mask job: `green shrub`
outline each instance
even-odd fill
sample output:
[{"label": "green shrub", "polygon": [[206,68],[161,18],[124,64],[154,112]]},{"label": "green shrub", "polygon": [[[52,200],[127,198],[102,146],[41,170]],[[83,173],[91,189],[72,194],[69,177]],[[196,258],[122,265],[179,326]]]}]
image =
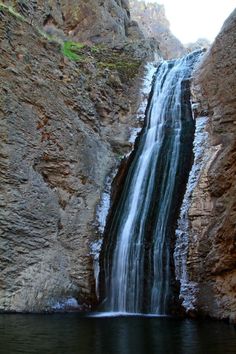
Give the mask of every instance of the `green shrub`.
[{"label": "green shrub", "polygon": [[61,47],[62,54],[68,58],[73,61],[79,61],[83,59],[83,57],[81,54],[81,49],[83,49],[85,45],[81,43],[69,41],[64,41]]}]

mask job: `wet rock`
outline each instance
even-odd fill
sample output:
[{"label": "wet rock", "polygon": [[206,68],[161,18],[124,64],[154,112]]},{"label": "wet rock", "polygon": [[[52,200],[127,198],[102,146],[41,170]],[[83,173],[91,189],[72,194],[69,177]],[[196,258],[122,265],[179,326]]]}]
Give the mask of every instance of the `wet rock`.
[{"label": "wet rock", "polygon": [[[236,132],[236,82],[235,78],[236,66],[236,9],[227,20],[209,51],[205,54],[198,68],[195,73],[192,87],[193,93],[193,98],[198,104],[197,113],[204,112],[207,116],[203,129],[204,135],[198,151],[195,155],[195,162],[193,166],[192,174],[195,173],[194,187],[191,189],[191,177],[188,186],[192,191],[189,195],[190,200],[185,213],[180,221],[180,233],[178,237],[177,246],[178,248],[182,240],[186,239],[185,257],[177,258],[180,253],[176,250],[176,260],[178,275],[182,283],[181,297],[182,297],[187,311],[194,309],[199,313],[217,318],[226,319],[236,322],[236,299],[235,295],[236,263],[236,249],[235,245],[236,229],[236,189],[235,185],[236,171],[236,146],[235,142]],[[185,288],[191,287],[194,283],[192,296],[185,292]],[[196,134],[195,147],[200,134]],[[197,127],[199,119],[204,119],[196,117]]]}]

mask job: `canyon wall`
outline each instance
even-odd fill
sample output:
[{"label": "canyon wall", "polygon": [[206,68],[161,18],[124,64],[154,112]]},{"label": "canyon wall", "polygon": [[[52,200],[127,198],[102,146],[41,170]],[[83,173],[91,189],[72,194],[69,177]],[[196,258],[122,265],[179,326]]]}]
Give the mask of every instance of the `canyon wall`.
[{"label": "canyon wall", "polygon": [[[97,239],[96,210],[107,176],[116,168],[122,156],[131,150],[132,145],[129,141],[130,129],[138,124],[134,116],[138,103],[138,87],[140,83],[141,67],[151,50],[140,42],[131,42],[128,37],[129,17],[126,1],[37,1],[6,1],[0,4],[1,73],[0,92],[1,137],[0,144],[0,311],[42,311],[68,307],[87,308],[96,302],[91,246],[91,242]],[[83,44],[72,42],[77,39],[84,40]],[[100,27],[104,26],[107,30],[103,33]],[[96,33],[101,33],[100,41]],[[114,49],[114,43],[120,47]],[[108,26],[113,26],[113,33]]]},{"label": "canyon wall", "polygon": [[236,98],[236,40],[236,9],[226,21],[220,33],[194,73],[192,88],[196,121],[195,154],[195,159],[187,190],[177,233],[176,262],[177,276],[181,282],[181,296],[185,309],[190,313],[198,313],[235,322],[236,318],[236,222]]},{"label": "canyon wall", "polygon": [[[131,21],[127,0],[49,1],[36,0],[28,2],[20,0],[0,2],[0,31],[1,49],[0,116],[1,120],[0,143],[0,311],[47,311],[68,307],[87,309],[97,301],[95,291],[94,268],[91,252],[91,243],[100,237],[96,221],[96,212],[105,184],[107,176],[115,171],[123,155],[130,152],[132,145],[129,139],[131,129],[140,127],[135,115],[139,102],[139,89],[143,72],[143,64],[153,50],[145,37],[154,35],[155,27],[147,29],[143,19],[144,36],[135,21]],[[195,72],[192,86],[196,123],[195,160],[189,181],[179,223],[175,255],[177,277],[181,283],[181,298],[186,311],[191,314],[197,313],[235,321],[236,316],[235,231],[236,210],[235,169],[236,149],[235,141],[236,127],[235,83],[236,59],[235,37],[236,33],[236,12],[226,22],[221,32]],[[178,42],[165,47],[165,37],[170,35],[168,22],[158,6],[158,13],[153,9],[153,19],[159,20],[159,50],[165,58],[183,55],[184,49]]]},{"label": "canyon wall", "polygon": [[169,59],[181,57],[186,53],[186,50],[180,41],[174,36],[170,30],[170,26],[169,22],[166,17],[165,12],[164,6],[156,3],[151,3],[143,1],[130,0],[131,16],[133,20],[137,21],[140,28],[144,34],[146,38],[154,38],[157,42],[160,50],[164,59]]},{"label": "canyon wall", "polygon": [[15,9],[25,15],[32,24],[44,26],[48,32],[56,33],[62,37],[69,36],[77,40],[95,43],[105,43],[112,46],[122,44],[131,36],[130,32],[140,39],[143,35],[138,27],[133,25],[130,20],[129,5],[128,0],[78,0],[58,0],[60,1],[49,0],[45,1],[41,0],[26,1],[17,0],[13,1],[4,1],[4,3],[12,5],[13,3]]}]

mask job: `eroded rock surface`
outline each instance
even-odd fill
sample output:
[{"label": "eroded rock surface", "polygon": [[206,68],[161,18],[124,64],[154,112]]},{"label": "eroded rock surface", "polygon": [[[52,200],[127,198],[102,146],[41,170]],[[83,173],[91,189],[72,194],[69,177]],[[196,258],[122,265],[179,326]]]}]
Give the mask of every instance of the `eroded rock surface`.
[{"label": "eroded rock surface", "polygon": [[[195,185],[190,194],[190,200],[187,212],[183,214],[178,233],[176,256],[177,273],[182,283],[181,294],[187,311],[196,311],[202,314],[235,322],[236,318],[236,201],[236,187],[235,182],[236,174],[236,68],[236,9],[227,20],[211,48],[204,57],[195,73],[192,87],[196,110],[198,116],[207,116],[204,126],[199,131],[202,135],[202,142],[198,147],[192,172],[196,177],[192,181]],[[180,244],[187,234],[187,251],[186,256],[180,256],[181,252]],[[199,137],[197,133],[195,143],[196,148]],[[188,188],[192,189],[189,182]]]},{"label": "eroded rock surface", "polygon": [[[132,39],[132,35],[137,39],[142,39],[143,35],[138,27],[133,25],[130,19],[129,4],[128,0],[61,0],[57,1],[53,0],[36,0],[30,1],[14,0],[6,0],[2,2],[10,5],[14,4],[14,6],[19,12],[28,17],[32,24],[43,26],[50,33],[56,33],[62,37],[67,36],[79,41],[91,43],[104,43],[110,46],[121,45],[126,41]],[[128,30],[132,27],[132,31]]]},{"label": "eroded rock surface", "polygon": [[164,6],[156,3],[150,3],[143,1],[130,0],[131,18],[138,23],[140,28],[144,34],[146,38],[152,37],[156,39],[161,53],[164,59],[169,59],[181,57],[186,53],[186,50],[180,41],[171,33],[169,21],[167,19],[165,14],[165,10]]},{"label": "eroded rock surface", "polygon": [[[117,50],[110,50],[106,47],[87,46],[80,50],[78,61],[73,62],[62,54],[61,37],[70,35],[65,29],[76,31],[72,22],[77,13],[72,7],[82,3],[84,7],[97,3],[91,11],[95,11],[98,5],[105,13],[109,2],[111,11],[119,8],[123,15],[115,14],[115,18],[120,18],[124,34],[127,16],[126,1],[73,1],[15,1],[14,10],[24,18],[0,7],[1,71],[0,93],[1,136],[0,144],[0,311],[40,311],[49,310],[61,303],[75,304],[74,298],[82,305],[89,306],[96,302],[93,270],[90,248],[91,242],[96,239],[95,215],[96,207],[104,187],[105,177],[116,167],[120,156],[130,151],[129,127],[138,123],[132,117],[137,105],[137,96],[130,94],[137,91],[136,81],[142,61],[137,53],[137,47],[130,46]],[[53,37],[47,37],[45,20],[55,22]],[[117,38],[118,42],[122,36],[121,30]],[[143,57],[147,54],[138,49]],[[5,4],[13,3],[5,0]]]}]

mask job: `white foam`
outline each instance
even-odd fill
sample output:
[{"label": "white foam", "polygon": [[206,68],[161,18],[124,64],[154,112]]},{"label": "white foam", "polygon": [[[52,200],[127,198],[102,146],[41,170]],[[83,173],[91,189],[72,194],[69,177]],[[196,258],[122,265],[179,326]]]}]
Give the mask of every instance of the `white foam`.
[{"label": "white foam", "polygon": [[[111,175],[107,177],[104,190],[102,194],[100,202],[97,207],[96,213],[96,217],[98,225],[98,230],[102,236],[105,228],[107,218],[111,203],[111,185],[114,178],[117,172],[116,168]],[[141,99],[141,103],[138,110],[135,118],[143,120],[145,116],[145,111],[147,106],[148,100],[148,96],[152,88],[152,84],[153,76],[156,70],[156,64],[152,63],[147,63],[145,67],[145,74],[142,86],[140,90]],[[93,258],[94,269],[94,273],[96,288],[96,294],[98,298],[99,276],[100,269],[99,264],[99,257],[102,245],[102,237],[90,244],[91,254]],[[133,143],[141,129],[142,128],[134,128],[130,130],[130,136],[129,141]]]},{"label": "white foam", "polygon": [[75,298],[70,297],[70,298],[60,300],[53,304],[52,309],[52,310],[59,311],[69,309],[76,309],[80,308],[80,306]]},{"label": "white foam", "polygon": [[86,314],[86,317],[106,318],[113,317],[145,317],[154,318],[171,317],[166,315],[149,314],[137,313],[119,312],[94,312],[92,313]]}]

